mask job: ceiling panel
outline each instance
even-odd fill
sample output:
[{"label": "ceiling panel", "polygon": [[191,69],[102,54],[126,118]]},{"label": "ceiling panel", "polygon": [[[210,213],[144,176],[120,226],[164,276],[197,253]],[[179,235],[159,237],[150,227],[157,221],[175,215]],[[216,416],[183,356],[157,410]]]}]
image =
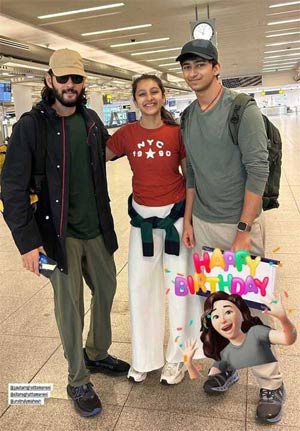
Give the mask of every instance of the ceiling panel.
[{"label": "ceiling panel", "polygon": [[[190,37],[190,22],[197,19],[216,18],[217,39],[222,67],[222,76],[227,77],[246,75],[256,75],[262,73],[265,51],[293,48],[298,48],[290,51],[281,51],[283,58],[292,58],[295,62],[290,66],[296,68],[298,56],[285,56],[286,53],[299,52],[300,59],[300,43],[287,44],[283,46],[265,47],[266,43],[270,43],[300,40],[300,21],[275,25],[268,25],[269,22],[283,20],[300,19],[300,4],[269,9],[269,4],[275,4],[276,0],[150,0],[123,0],[125,6],[39,20],[38,16],[48,14],[106,5],[110,3],[119,3],[119,0],[102,0],[98,1],[80,0],[69,2],[57,0],[48,1],[32,0],[1,0],[1,14],[32,26],[32,30],[25,33],[17,25],[6,33],[0,18],[1,32],[4,36],[8,34],[29,43],[38,44],[56,49],[55,37],[59,36],[77,43],[84,44],[86,52],[91,59],[141,72],[144,67],[180,76],[172,67],[176,67],[175,58],[181,49],[152,54],[131,55],[151,50],[181,47]],[[143,28],[83,37],[82,33],[107,30],[142,24],[153,24],[148,28]],[[279,37],[266,38],[266,35],[277,34],[281,31],[293,31],[299,34]],[[148,39],[169,37],[169,40],[159,42],[134,44]],[[148,62],[150,59],[172,57],[166,61]],[[129,43],[129,46],[111,47],[117,43]],[[167,66],[159,66],[165,63],[174,63]]]}]

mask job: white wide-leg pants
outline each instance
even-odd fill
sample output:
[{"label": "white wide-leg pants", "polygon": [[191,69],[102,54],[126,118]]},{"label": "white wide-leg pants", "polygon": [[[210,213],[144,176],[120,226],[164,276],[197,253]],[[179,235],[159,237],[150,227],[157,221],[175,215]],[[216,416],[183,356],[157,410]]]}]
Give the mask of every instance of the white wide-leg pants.
[{"label": "white wide-leg pants", "polygon": [[[170,335],[166,352],[166,361],[171,363],[183,361],[183,355],[179,347],[183,343],[189,338],[197,339],[200,346],[200,334],[201,300],[198,295],[175,296],[175,279],[178,273],[185,276],[194,273],[191,252],[180,242],[180,256],[171,255],[164,253],[165,230],[153,229],[154,257],[143,257],[141,233],[140,228],[131,227],[129,249],[129,299],[131,319],[132,341],[132,367],[139,372],[148,372],[162,367],[165,362],[163,349],[165,329],[165,297],[168,301]],[[155,216],[164,218],[171,212],[173,204],[161,207],[148,207],[140,205],[133,201],[132,203],[135,210],[144,218]],[[176,221],[175,226],[181,239],[183,224],[183,217]],[[195,359],[204,358],[201,345],[195,355]]]}]

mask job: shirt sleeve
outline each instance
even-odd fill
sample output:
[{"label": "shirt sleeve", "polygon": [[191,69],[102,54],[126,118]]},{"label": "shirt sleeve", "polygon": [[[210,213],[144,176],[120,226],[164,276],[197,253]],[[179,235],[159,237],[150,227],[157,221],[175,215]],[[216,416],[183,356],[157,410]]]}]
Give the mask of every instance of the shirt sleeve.
[{"label": "shirt sleeve", "polygon": [[186,159],[187,172],[186,179],[186,187],[189,188],[195,188],[195,176],[193,168],[188,155],[187,154]]},{"label": "shirt sleeve", "polygon": [[250,191],[259,195],[263,195],[269,172],[267,141],[267,137],[264,122],[259,108],[254,103],[246,108],[243,114],[238,135],[238,141],[242,156],[242,162],[245,168],[247,176],[246,185],[246,190]]},{"label": "shirt sleeve", "polygon": [[126,154],[126,137],[124,132],[124,128],[121,128],[115,132],[107,141],[106,144],[109,149],[116,155],[119,157],[125,154]]},{"label": "shirt sleeve", "polygon": [[269,335],[271,328],[264,325],[256,325],[253,327],[254,337],[260,341],[269,343]]}]

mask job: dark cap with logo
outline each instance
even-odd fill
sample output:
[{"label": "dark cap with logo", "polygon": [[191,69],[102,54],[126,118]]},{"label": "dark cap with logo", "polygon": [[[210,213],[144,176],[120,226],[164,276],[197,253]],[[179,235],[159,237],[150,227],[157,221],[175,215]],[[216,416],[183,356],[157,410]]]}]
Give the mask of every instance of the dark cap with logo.
[{"label": "dark cap with logo", "polygon": [[190,55],[195,55],[205,59],[218,61],[218,52],[216,48],[211,41],[203,39],[195,39],[188,42],[182,47],[181,54],[175,60],[181,62]]}]

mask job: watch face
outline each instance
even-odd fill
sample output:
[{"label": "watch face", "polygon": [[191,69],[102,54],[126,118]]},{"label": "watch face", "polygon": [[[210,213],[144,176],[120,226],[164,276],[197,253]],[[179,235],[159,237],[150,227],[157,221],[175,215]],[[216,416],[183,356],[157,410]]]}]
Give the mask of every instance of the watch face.
[{"label": "watch face", "polygon": [[238,225],[238,229],[242,231],[245,231],[247,227],[247,224],[243,222],[239,222]]},{"label": "watch face", "polygon": [[247,224],[248,223],[242,222],[240,221],[237,226],[238,231],[246,232],[250,232],[251,230],[251,225]]},{"label": "watch face", "polygon": [[193,35],[194,39],[203,39],[210,40],[213,35],[213,29],[211,25],[207,23],[203,22],[196,25],[193,30]]}]

